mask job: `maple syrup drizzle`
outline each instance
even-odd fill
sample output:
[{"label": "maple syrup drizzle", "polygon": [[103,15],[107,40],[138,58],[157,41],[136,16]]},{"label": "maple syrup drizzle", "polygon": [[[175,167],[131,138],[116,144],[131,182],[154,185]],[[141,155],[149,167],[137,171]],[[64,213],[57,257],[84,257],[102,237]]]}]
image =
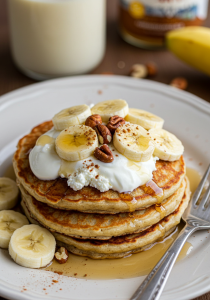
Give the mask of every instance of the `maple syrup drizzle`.
[{"label": "maple syrup drizzle", "polygon": [[45,146],[47,144],[54,144],[55,140],[55,138],[53,138],[47,135],[44,135],[40,136],[36,142],[36,145],[39,146]]},{"label": "maple syrup drizzle", "polygon": [[156,211],[160,213],[160,219],[163,219],[166,215],[166,210],[163,205],[160,205],[156,204],[155,207]]},{"label": "maple syrup drizzle", "polygon": [[163,200],[164,195],[163,192],[162,188],[158,187],[156,183],[152,180],[148,181],[145,185],[141,186],[141,187],[145,193],[157,198],[157,204],[160,204]]},{"label": "maple syrup drizzle", "polygon": [[125,201],[129,208],[129,212],[134,212],[136,209],[137,200],[134,198],[130,201]]}]

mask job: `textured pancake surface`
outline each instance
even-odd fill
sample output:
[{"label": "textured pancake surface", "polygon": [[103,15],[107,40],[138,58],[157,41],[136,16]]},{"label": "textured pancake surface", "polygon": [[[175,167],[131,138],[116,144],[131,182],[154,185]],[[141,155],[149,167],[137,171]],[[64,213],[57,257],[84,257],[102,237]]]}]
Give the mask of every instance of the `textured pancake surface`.
[{"label": "textured pancake surface", "polygon": [[[95,259],[116,258],[120,258],[128,255],[132,253],[140,252],[146,249],[151,245],[158,241],[162,238],[170,234],[174,229],[176,225],[180,223],[181,216],[186,208],[190,199],[190,194],[189,183],[186,179],[186,186],[185,191],[180,204],[176,210],[172,213],[164,218],[159,222],[155,224],[149,228],[139,233],[124,235],[125,236],[113,237],[108,240],[102,240],[80,239],[72,237],[57,233],[53,233],[57,241],[57,245],[64,246],[71,252],[75,254],[83,256],[87,256]],[[22,203],[26,215],[33,224],[38,222],[32,218],[24,203]]]},{"label": "textured pancake surface", "polygon": [[162,202],[161,206],[152,205],[148,208],[130,213],[126,212],[117,214],[107,214],[85,213],[77,211],[58,210],[38,201],[27,193],[27,192],[21,185],[20,187],[23,200],[31,216],[41,224],[50,230],[70,236],[74,236],[82,238],[86,238],[109,239],[114,236],[119,236],[142,231],[156,223],[166,216],[170,214],[179,206],[184,194],[186,186],[186,179],[184,179],[179,188],[174,194]]},{"label": "textured pancake surface", "polygon": [[[129,212],[131,207],[131,201],[135,198],[136,202],[133,210],[136,210],[147,207],[159,202],[156,196],[145,191],[145,186],[139,187],[129,194],[121,193],[111,190],[103,193],[96,189],[88,186],[76,192],[67,185],[67,179],[63,178],[57,178],[56,180],[44,181],[37,178],[31,171],[29,163],[29,152],[34,147],[38,137],[52,128],[52,122],[48,121],[41,124],[34,128],[31,133],[22,138],[19,142],[17,148],[13,161],[14,169],[19,182],[34,198],[51,206],[57,208],[69,210],[77,210],[86,212],[109,213]],[[156,171],[153,172],[153,180],[159,187],[163,189],[163,195],[162,200],[166,199],[174,193],[180,186],[186,172],[184,160],[182,156],[179,160],[173,162],[159,161],[156,162]]]}]

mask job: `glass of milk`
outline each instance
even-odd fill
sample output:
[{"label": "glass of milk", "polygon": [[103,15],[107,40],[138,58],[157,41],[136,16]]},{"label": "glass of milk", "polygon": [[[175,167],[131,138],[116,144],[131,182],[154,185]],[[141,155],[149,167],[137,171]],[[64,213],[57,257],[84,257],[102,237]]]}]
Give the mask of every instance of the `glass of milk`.
[{"label": "glass of milk", "polygon": [[41,80],[64,76],[81,74],[86,73],[97,66],[103,57],[105,50],[105,35],[106,15],[105,0],[8,0],[11,45],[12,55],[15,63],[20,70],[27,75],[35,79]]}]

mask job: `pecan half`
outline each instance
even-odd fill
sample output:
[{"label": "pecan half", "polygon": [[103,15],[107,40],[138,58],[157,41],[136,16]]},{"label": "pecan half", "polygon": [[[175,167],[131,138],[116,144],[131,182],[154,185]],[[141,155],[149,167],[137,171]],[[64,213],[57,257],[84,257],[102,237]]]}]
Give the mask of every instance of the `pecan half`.
[{"label": "pecan half", "polygon": [[111,142],[112,138],[112,136],[109,129],[104,125],[103,125],[100,124],[95,127],[95,130],[98,136],[99,142],[102,144],[109,144]]},{"label": "pecan half", "polygon": [[68,256],[68,252],[65,247],[60,247],[57,251],[56,253],[55,251],[55,259],[61,264],[63,264],[67,262],[69,254]]},{"label": "pecan half", "polygon": [[94,152],[94,156],[99,160],[105,163],[111,163],[114,159],[112,152],[109,148],[108,145],[105,144],[103,145],[99,148],[97,147]]},{"label": "pecan half", "polygon": [[109,119],[109,123],[107,124],[107,128],[109,129],[112,134],[114,134],[114,133],[117,128],[125,123],[125,120],[123,118],[116,115],[114,116]]},{"label": "pecan half", "polygon": [[90,127],[94,129],[96,125],[101,124],[102,124],[102,119],[100,115],[96,114],[90,116],[86,119],[85,124],[85,125]]}]

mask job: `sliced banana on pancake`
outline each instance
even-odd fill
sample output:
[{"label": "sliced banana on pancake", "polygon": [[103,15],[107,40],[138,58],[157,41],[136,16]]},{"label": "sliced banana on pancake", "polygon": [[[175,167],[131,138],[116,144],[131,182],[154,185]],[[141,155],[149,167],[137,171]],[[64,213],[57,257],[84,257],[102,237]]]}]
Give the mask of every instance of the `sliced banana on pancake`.
[{"label": "sliced banana on pancake", "polygon": [[13,207],[17,204],[18,200],[19,190],[17,186],[16,182],[9,178],[3,177],[1,177],[0,180],[0,211],[2,210],[14,208]]},{"label": "sliced banana on pancake", "polygon": [[11,238],[9,245],[9,253],[13,260],[18,264],[25,267],[32,268],[38,268],[43,267],[49,264],[52,260],[54,256],[56,243],[54,237],[48,230],[37,225],[25,225],[14,232]]},{"label": "sliced banana on pancake", "polygon": [[121,99],[118,99],[114,100],[109,100],[101,102],[92,107],[91,112],[93,114],[99,114],[101,117],[103,122],[108,122],[110,117],[117,115],[123,118],[127,115],[129,110],[128,105],[126,101]]},{"label": "sliced banana on pancake", "polygon": [[76,126],[71,126],[60,133],[56,139],[55,143],[56,147],[57,154],[63,159],[69,161],[76,161],[84,159],[92,155],[95,149],[98,145],[98,140],[96,132],[90,127],[83,125],[74,125]]},{"label": "sliced banana on pancake", "polygon": [[134,161],[143,162],[148,161],[151,157],[154,151],[154,145],[151,139],[149,134],[143,127],[129,123],[127,123],[117,128],[117,130],[116,130],[113,138],[113,142],[114,146],[118,151],[129,159]]},{"label": "sliced banana on pancake", "polygon": [[20,213],[12,210],[2,210],[0,213],[0,248],[8,248],[11,236],[15,230],[25,225],[29,224],[29,223],[26,217]]},{"label": "sliced banana on pancake", "polygon": [[155,144],[154,156],[158,156],[161,160],[170,161],[174,161],[178,160],[183,153],[184,152],[184,148],[181,142],[176,136],[169,132],[163,129],[150,129],[149,132]]},{"label": "sliced banana on pancake", "polygon": [[91,115],[91,112],[90,107],[85,104],[81,105],[75,106],[68,108],[67,108],[61,111],[54,116],[52,120],[55,128],[57,130],[63,130],[68,127],[72,125],[79,125],[84,123],[87,118]]},{"label": "sliced banana on pancake", "polygon": [[134,124],[137,124],[148,130],[152,128],[162,128],[164,123],[164,120],[161,118],[149,112],[142,110],[133,108],[129,108],[129,112],[125,119],[127,121]]}]

